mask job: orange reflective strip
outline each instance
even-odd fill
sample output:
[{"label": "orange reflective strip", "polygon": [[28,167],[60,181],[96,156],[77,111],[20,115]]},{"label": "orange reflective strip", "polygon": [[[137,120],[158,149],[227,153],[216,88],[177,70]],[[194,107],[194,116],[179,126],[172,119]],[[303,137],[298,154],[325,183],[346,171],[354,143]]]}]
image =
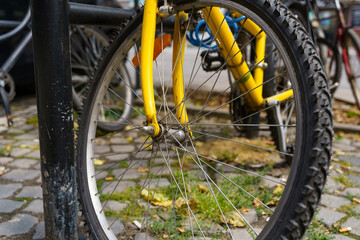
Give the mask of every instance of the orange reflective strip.
[{"label": "orange reflective strip", "polygon": [[[165,34],[161,36],[156,38],[154,44],[154,51],[153,60],[154,60],[160,55],[163,50],[171,44],[171,34]],[[137,67],[140,65],[139,62],[141,50],[139,50],[138,54],[133,57],[132,62],[135,67]]]}]

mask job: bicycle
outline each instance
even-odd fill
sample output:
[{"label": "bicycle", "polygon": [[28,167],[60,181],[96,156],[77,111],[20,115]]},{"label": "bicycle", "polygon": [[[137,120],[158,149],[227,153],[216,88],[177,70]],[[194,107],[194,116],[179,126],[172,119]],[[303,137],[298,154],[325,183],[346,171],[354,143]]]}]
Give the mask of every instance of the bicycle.
[{"label": "bicycle", "polygon": [[[72,79],[73,85],[72,92],[74,108],[77,112],[81,112],[83,96],[91,80],[91,76],[97,64],[97,59],[101,57],[103,51],[109,44],[108,36],[98,28],[74,25],[72,25],[70,35],[71,43]],[[9,73],[20,57],[26,46],[31,42],[32,36],[31,31],[28,31],[1,67],[0,76],[0,92],[9,126],[13,126],[11,111],[9,102],[15,97],[15,86],[14,81]],[[5,41],[25,31],[31,20],[30,8],[21,22],[14,21],[0,20],[1,30],[8,31],[0,35],[0,42]],[[113,84],[113,89],[120,95],[128,99],[127,101],[132,101],[131,92],[125,92],[123,86],[125,81],[129,81],[128,73],[125,68],[122,68],[121,75],[124,82],[120,82],[114,79]],[[113,119],[112,114],[105,111],[102,115],[103,123],[99,127],[104,131],[112,131],[120,129],[123,125],[119,121],[116,125],[112,123],[106,123],[108,119]],[[112,99],[107,98],[107,106],[113,110],[123,114],[125,119],[131,115],[131,109],[124,106],[116,105]]]},{"label": "bicycle", "polygon": [[[158,6],[157,0],[146,0],[144,8],[134,15],[115,38],[99,65],[84,103],[77,139],[77,175],[82,214],[89,237],[96,239],[132,239],[140,234],[165,238],[186,239],[212,238],[219,239],[236,239],[236,228],[246,227],[253,237],[259,239],[300,239],[309,225],[324,186],[331,153],[332,129],[331,103],[328,83],[314,45],[294,15],[279,2],[238,0],[234,1],[165,1]],[[132,89],[136,99],[144,108],[124,102],[132,107],[136,114],[125,129],[104,136],[97,133],[98,115],[103,107],[104,96],[113,92],[107,88],[112,78],[117,75],[119,63],[124,62],[135,69],[140,68],[142,91],[142,98]],[[220,52],[220,64],[207,72],[202,67],[207,55],[212,51],[208,48],[194,47],[186,41],[186,34],[197,29],[199,33],[199,42],[218,47]],[[277,146],[270,138],[250,140],[240,136],[236,128],[246,129],[252,126],[278,133],[272,139],[282,143]],[[278,164],[283,164],[286,157],[291,157],[290,172],[285,172],[277,176],[272,173],[272,168]],[[243,111],[236,109],[230,114],[229,105],[241,99],[245,102]],[[279,73],[270,60],[276,55],[283,61],[283,70]],[[288,79],[286,88],[280,92],[275,83],[282,78]],[[248,221],[246,211],[257,211],[257,220]],[[246,122],[246,118],[260,114],[260,123]],[[135,144],[137,148],[123,147],[118,144]],[[166,30],[169,18],[173,24],[172,30]],[[233,80],[229,82],[227,76],[225,69],[231,73]],[[263,120],[266,114],[271,116],[272,121]],[[111,146],[115,153],[108,152],[109,144],[116,144]],[[141,49],[135,44],[141,39]],[[119,208],[109,208],[110,202]],[[204,22],[204,26],[197,28],[200,21]],[[239,92],[231,91],[235,86]],[[243,37],[245,32],[251,38]]]},{"label": "bicycle", "polygon": [[[313,35],[318,36],[320,35],[315,33],[320,31],[323,24],[332,20],[336,21],[336,29],[334,32],[334,41],[332,42],[325,40],[325,35],[322,31],[320,38],[318,38],[318,42],[320,53],[324,62],[329,64],[328,72],[334,75],[330,79],[330,88],[334,94],[339,84],[342,68],[342,64],[344,64],[346,73],[355,101],[356,106],[360,109],[360,94],[359,90],[360,78],[359,70],[360,52],[360,39],[352,27],[347,24],[345,20],[343,11],[339,0],[329,1],[327,3],[334,3],[334,6],[327,9],[333,13],[330,16],[322,17],[318,16],[322,9],[317,6],[317,0],[312,1],[306,0],[307,4],[306,5],[309,12],[308,18],[304,13],[298,4],[290,7],[299,17],[301,21],[307,28],[309,32],[313,32]],[[341,49],[342,55],[338,50],[339,47]],[[321,47],[321,44],[327,47]]]}]

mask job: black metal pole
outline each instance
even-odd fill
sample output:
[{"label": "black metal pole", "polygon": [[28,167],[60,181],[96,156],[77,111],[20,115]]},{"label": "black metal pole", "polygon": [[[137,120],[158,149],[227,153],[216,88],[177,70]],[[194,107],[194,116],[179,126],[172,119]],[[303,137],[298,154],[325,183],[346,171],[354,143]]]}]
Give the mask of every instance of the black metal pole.
[{"label": "black metal pole", "polygon": [[78,214],[77,201],[77,192],[75,171],[74,154],[73,112],[72,108],[70,60],[69,43],[69,8],[67,0],[32,0],[32,24],[37,96],[39,131],[41,162],[42,181],[46,239],[77,239],[77,218]]}]

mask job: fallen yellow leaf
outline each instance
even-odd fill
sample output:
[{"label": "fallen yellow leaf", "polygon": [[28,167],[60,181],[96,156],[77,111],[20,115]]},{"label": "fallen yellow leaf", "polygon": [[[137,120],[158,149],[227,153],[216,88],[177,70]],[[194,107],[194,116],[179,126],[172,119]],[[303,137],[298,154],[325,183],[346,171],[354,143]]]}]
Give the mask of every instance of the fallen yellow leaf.
[{"label": "fallen yellow leaf", "polygon": [[146,172],[150,171],[149,170],[149,168],[141,166],[139,166],[137,170],[137,171],[141,173]]},{"label": "fallen yellow leaf", "polygon": [[207,189],[204,185],[198,184],[197,186],[200,191],[204,192],[208,192],[209,191],[208,188]]},{"label": "fallen yellow leaf", "polygon": [[5,151],[8,152],[10,152],[12,147],[12,144],[7,144],[6,147]]},{"label": "fallen yellow leaf", "polygon": [[173,201],[171,200],[167,200],[165,201],[161,201],[157,202],[153,201],[150,203],[156,206],[165,207],[170,207],[173,203]]},{"label": "fallen yellow leaf", "polygon": [[106,181],[110,181],[114,179],[113,177],[106,177],[105,179]]},{"label": "fallen yellow leaf", "polygon": [[97,166],[99,166],[104,165],[105,161],[106,160],[95,159],[94,161],[94,165]]},{"label": "fallen yellow leaf", "polygon": [[277,184],[277,186],[273,191],[272,193],[275,195],[281,195],[283,193],[284,189],[283,185],[279,184]]},{"label": "fallen yellow leaf", "polygon": [[360,203],[360,200],[356,198],[353,198],[352,200],[357,203]]},{"label": "fallen yellow leaf", "polygon": [[164,234],[163,237],[163,239],[167,239],[168,237],[168,235]]},{"label": "fallen yellow leaf", "polygon": [[277,205],[280,200],[280,197],[274,197],[274,198],[270,200],[270,201],[265,204],[265,205],[269,206],[273,206]]},{"label": "fallen yellow leaf", "polygon": [[175,202],[175,207],[176,209],[180,208],[187,203],[185,201],[182,197],[179,197]]},{"label": "fallen yellow leaf", "polygon": [[245,223],[244,219],[238,214],[240,213],[238,213],[234,211],[235,212],[230,212],[228,215],[227,222],[232,225],[236,227],[244,227],[246,226]]},{"label": "fallen yellow leaf", "polygon": [[125,127],[124,130],[129,130],[133,129],[133,127],[129,125]]},{"label": "fallen yellow leaf", "polygon": [[162,194],[160,193],[155,193],[146,189],[143,189],[141,192],[141,196],[143,197],[145,201],[151,201],[151,204],[158,206],[167,207],[171,206],[173,202],[174,201],[170,200]]},{"label": "fallen yellow leaf", "polygon": [[186,230],[182,227],[178,227],[179,232],[184,233],[185,231]]},{"label": "fallen yellow leaf", "polygon": [[128,143],[132,143],[133,141],[133,139],[130,135],[127,139],[126,137],[126,140]]},{"label": "fallen yellow leaf", "polygon": [[257,198],[253,200],[253,206],[256,207],[260,207],[261,205],[260,201],[261,202],[262,202],[260,198]]}]

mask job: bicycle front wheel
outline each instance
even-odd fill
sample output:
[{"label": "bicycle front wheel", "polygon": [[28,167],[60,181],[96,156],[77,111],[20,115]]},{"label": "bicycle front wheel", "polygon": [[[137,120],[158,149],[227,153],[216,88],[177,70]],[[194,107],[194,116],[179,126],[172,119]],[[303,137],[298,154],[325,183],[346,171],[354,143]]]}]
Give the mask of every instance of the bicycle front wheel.
[{"label": "bicycle front wheel", "polygon": [[[331,154],[332,128],[331,103],[327,80],[314,46],[296,18],[280,3],[267,0],[242,0],[230,1],[198,0],[194,1],[175,1],[174,12],[185,11],[188,15],[188,20],[183,22],[184,30],[189,31],[192,24],[207,19],[200,9],[221,10],[225,17],[237,13],[245,17],[243,21],[251,20],[265,32],[273,50],[265,55],[264,61],[275,52],[283,66],[267,75],[261,86],[265,89],[270,82],[273,88],[283,81],[287,85],[270,92],[280,92],[293,89],[293,96],[278,104],[270,105],[256,110],[249,108],[245,113],[234,111],[238,118],[231,117],[228,110],[232,102],[245,98],[245,107],[248,92],[230,93],[234,82],[228,82],[226,67],[226,61],[210,71],[204,71],[204,60],[210,49],[192,46],[187,41],[184,58],[172,55],[173,44],[169,44],[154,62],[154,80],[158,123],[162,126],[163,134],[156,138],[147,137],[142,129],[145,119],[142,100],[134,90],[137,106],[119,98],[124,104],[133,106],[134,114],[126,129],[101,136],[98,131],[99,114],[105,106],[103,101],[107,93],[116,96],[109,87],[113,78],[118,75],[118,66],[125,60],[131,68],[139,50],[136,44],[141,37],[142,11],[133,17],[114,40],[98,69],[86,99],[79,127],[77,143],[77,171],[79,192],[82,208],[83,219],[91,237],[97,239],[137,239],[141,237],[149,239],[240,239],[246,235],[259,239],[300,239],[309,225],[323,190]],[[172,56],[184,63],[185,101],[189,121],[186,125],[178,123],[172,91]],[[254,35],[249,41],[241,41],[237,37],[233,43],[239,45],[245,59],[255,59],[254,47],[248,47],[258,35]],[[270,136],[270,127],[280,127],[288,148],[279,151]],[[257,125],[260,130],[258,138],[248,140],[242,132]],[[278,123],[268,123],[265,116],[270,108],[277,108]],[[252,124],[244,120],[256,114],[260,115],[260,121]],[[165,34],[163,21],[159,19],[157,30],[159,36]],[[200,31],[200,39],[210,38],[204,26]],[[238,21],[232,30],[242,32],[244,26]],[[249,61],[250,74],[257,65]],[[291,157],[291,165],[286,165],[285,157]],[[215,45],[214,41],[208,41],[208,45]]]},{"label": "bicycle front wheel", "polygon": [[344,44],[345,48],[343,49],[344,53],[344,60],[348,78],[355,102],[359,110],[360,108],[360,39],[356,32],[352,29],[347,29],[344,34]]}]

